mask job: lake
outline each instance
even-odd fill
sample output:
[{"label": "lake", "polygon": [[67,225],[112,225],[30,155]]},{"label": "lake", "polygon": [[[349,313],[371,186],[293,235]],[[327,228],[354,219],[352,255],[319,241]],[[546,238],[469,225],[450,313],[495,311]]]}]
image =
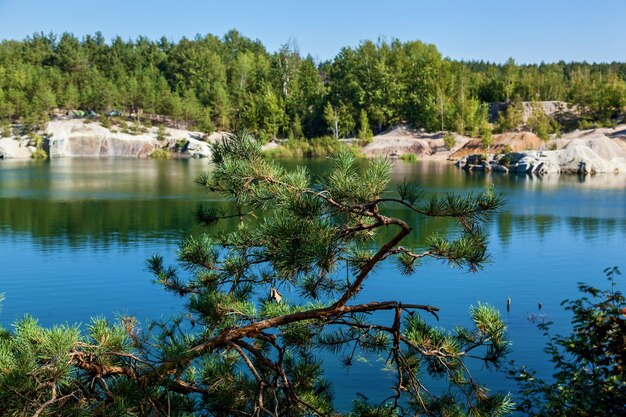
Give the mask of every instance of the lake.
[{"label": "lake", "polygon": [[[6,295],[0,318],[3,327],[28,313],[38,318],[42,324],[86,322],[93,316],[135,315],[143,322],[181,311],[180,301],[153,284],[144,259],[157,252],[172,262],[179,241],[190,233],[202,232],[190,215],[196,203],[223,204],[219,196],[207,194],[192,181],[209,167],[206,160],[183,161],[62,159],[49,162],[2,160],[0,164],[0,291]],[[482,301],[499,307],[506,319],[515,360],[545,371],[547,363],[542,351],[545,340],[529,318],[540,315],[553,322],[556,333],[569,331],[568,316],[559,305],[563,299],[577,296],[576,283],[583,280],[604,287],[603,268],[615,265],[626,268],[626,176],[609,174],[592,176],[546,176],[542,178],[518,175],[468,173],[441,163],[406,163],[398,160],[394,165],[393,180],[417,180],[428,193],[467,192],[480,190],[490,183],[506,195],[507,206],[488,223],[492,261],[483,271],[471,274],[446,267],[437,261],[427,261],[412,278],[399,275],[387,264],[367,281],[361,299],[390,300],[436,305],[441,308],[441,325],[468,324],[468,307]],[[357,391],[375,400],[387,397],[392,381],[380,360],[362,357],[353,368],[342,369],[337,358],[325,357],[327,374],[335,386],[338,408],[347,410]],[[496,389],[515,390],[514,384],[502,375],[478,369],[479,379]],[[408,242],[420,244],[420,233],[431,230],[448,230],[449,222],[418,222]],[[287,166],[306,163],[313,172],[322,172],[328,163],[322,160],[282,161]],[[506,313],[506,297],[511,297],[511,312]],[[412,218],[410,214],[400,210],[395,214]]]}]

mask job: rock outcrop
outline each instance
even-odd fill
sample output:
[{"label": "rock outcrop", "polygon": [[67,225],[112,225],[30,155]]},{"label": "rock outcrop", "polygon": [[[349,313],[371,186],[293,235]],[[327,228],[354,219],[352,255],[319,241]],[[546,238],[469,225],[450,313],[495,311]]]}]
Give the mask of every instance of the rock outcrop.
[{"label": "rock outcrop", "polygon": [[158,148],[174,149],[177,144],[184,143],[185,145],[178,154],[181,157],[206,157],[210,155],[209,145],[205,142],[198,140],[201,134],[175,129],[166,129],[166,140],[156,140],[156,128],[152,128],[146,133],[135,135],[123,133],[105,128],[96,123],[85,123],[80,120],[61,120],[49,122],[47,132],[50,136],[48,140],[49,158],[74,157],[111,158],[145,158]]},{"label": "rock outcrop", "polygon": [[[518,152],[542,148],[545,144],[542,139],[533,133],[529,132],[510,132],[494,136],[490,148],[491,153],[497,154],[509,151]],[[465,156],[481,153],[485,151],[480,139],[473,139],[468,141],[455,152],[451,154],[450,159],[456,160]]]},{"label": "rock outcrop", "polygon": [[503,168],[507,168],[510,173],[532,173],[537,174],[566,173],[589,174],[626,172],[626,157],[621,147],[605,137],[591,146],[583,141],[572,141],[564,148],[559,150],[539,151],[534,150],[503,155],[496,155],[487,166],[484,162],[476,163],[475,158],[466,157],[458,161],[456,165],[468,170],[490,171],[498,171],[507,172]]},{"label": "rock outcrop", "polygon": [[386,132],[374,137],[372,142],[363,148],[363,153],[369,157],[385,156],[398,157],[408,153],[413,154],[420,158],[427,158],[433,160],[445,160],[449,157],[451,153],[456,151],[468,142],[470,138],[455,134],[456,145],[449,151],[444,144],[444,136],[443,132],[439,132],[431,133],[410,128],[405,125],[399,125]]},{"label": "rock outcrop", "polygon": [[31,158],[34,149],[30,145],[30,139],[22,139],[10,137],[8,138],[0,138],[0,159],[21,158]]}]

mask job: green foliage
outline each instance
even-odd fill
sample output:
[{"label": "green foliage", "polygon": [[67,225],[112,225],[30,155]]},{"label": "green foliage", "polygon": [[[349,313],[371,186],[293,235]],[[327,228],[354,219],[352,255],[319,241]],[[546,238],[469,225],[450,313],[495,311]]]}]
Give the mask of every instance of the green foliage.
[{"label": "green foliage", "polygon": [[511,104],[507,105],[505,111],[498,114],[498,130],[501,132],[511,131],[519,128],[523,124],[524,114],[524,108],[523,104],[521,100],[517,100]]},{"label": "green foliage", "polygon": [[417,162],[418,159],[416,155],[412,153],[405,153],[398,157],[402,160],[409,162]]},{"label": "green foliage", "polygon": [[103,115],[99,117],[100,125],[105,128],[110,129],[112,125],[111,121],[107,116]]},{"label": "green foliage", "polygon": [[48,157],[48,156],[47,152],[43,149],[37,149],[33,152],[32,157],[34,159],[47,159]]},{"label": "green foliage", "polygon": [[0,126],[0,137],[2,137],[7,138],[12,136],[12,130],[10,125],[8,124]]},{"label": "green foliage", "polygon": [[359,130],[357,136],[364,144],[371,142],[373,137],[373,133],[369,125],[369,120],[367,114],[365,110],[361,110],[359,120]]},{"label": "green foliage", "polygon": [[491,127],[487,122],[483,122],[481,125],[480,130],[480,135],[481,143],[485,149],[485,150],[488,155],[491,144],[493,140],[492,131]]},{"label": "green foliage", "polygon": [[447,132],[444,136],[444,144],[448,150],[451,150],[456,144],[456,136],[451,132]]},{"label": "green foliage", "polygon": [[170,159],[171,157],[171,152],[166,149],[162,148],[157,148],[148,156],[153,159]]},{"label": "green foliage", "polygon": [[569,335],[550,335],[551,322],[540,323],[538,327],[543,331],[548,340],[545,350],[555,368],[551,380],[541,379],[536,371],[528,369],[524,366],[511,371],[512,377],[520,384],[523,401],[519,405],[520,410],[534,416],[614,416],[626,414],[626,340],[626,299],[622,292],[618,290],[620,272],[615,266],[604,271],[611,288],[602,290],[581,282],[578,287],[583,296],[578,299],[562,301],[566,310],[571,311],[573,329]]},{"label": "green foliage", "polygon": [[[418,41],[365,41],[353,48],[343,47],[332,60],[317,65],[312,57],[302,57],[295,47],[286,46],[271,54],[261,44],[232,31],[221,37],[206,35],[171,43],[140,38],[126,41],[118,37],[107,43],[100,33],[79,38],[67,33],[60,36],[37,34],[20,41],[8,40],[0,42],[0,120],[11,123],[20,121],[33,128],[41,128],[54,108],[92,110],[103,115],[111,109],[119,109],[139,120],[164,120],[155,115],[167,116],[167,123],[208,133],[217,130],[248,129],[263,138],[311,138],[330,134],[336,137],[369,136],[367,126],[376,134],[398,123],[405,123],[433,131],[452,129],[461,134],[477,136],[488,103],[503,102],[509,105],[497,124],[502,131],[519,126],[519,104],[523,101],[561,100],[576,105],[586,119],[608,123],[622,115],[626,104],[625,64],[553,63],[521,66],[511,59],[503,64],[455,61],[443,58],[435,46]],[[369,123],[361,121],[364,111]]]},{"label": "green foliage", "polygon": [[532,107],[532,111],[528,119],[527,124],[531,131],[537,134],[542,140],[547,141],[550,139],[550,134],[559,133],[559,125],[554,119],[547,115],[545,113],[543,109],[539,103],[533,103]]},{"label": "green foliage", "polygon": [[157,140],[162,141],[166,139],[166,138],[170,136],[165,127],[163,124],[159,124],[157,128],[156,137]]},{"label": "green foliage", "polygon": [[174,148],[176,152],[184,152],[189,144],[189,140],[187,139],[181,139],[177,141],[174,147]]}]

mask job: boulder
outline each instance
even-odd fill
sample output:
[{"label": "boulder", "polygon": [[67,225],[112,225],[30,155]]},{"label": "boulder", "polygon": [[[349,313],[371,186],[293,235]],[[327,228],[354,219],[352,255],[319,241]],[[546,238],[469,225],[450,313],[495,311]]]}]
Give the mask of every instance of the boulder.
[{"label": "boulder", "polygon": [[190,138],[187,147],[187,151],[191,157],[198,158],[205,158],[211,155],[210,147],[208,143],[196,139]]},{"label": "boulder", "polygon": [[30,141],[28,140],[18,140],[12,137],[7,138],[0,138],[0,158],[4,159],[15,158],[32,158],[32,152],[28,145]]},{"label": "boulder", "polygon": [[626,164],[614,160],[610,161],[602,158],[593,150],[586,146],[569,146],[561,150],[555,151],[561,172],[568,173],[605,173],[619,171],[624,171],[626,168]]}]

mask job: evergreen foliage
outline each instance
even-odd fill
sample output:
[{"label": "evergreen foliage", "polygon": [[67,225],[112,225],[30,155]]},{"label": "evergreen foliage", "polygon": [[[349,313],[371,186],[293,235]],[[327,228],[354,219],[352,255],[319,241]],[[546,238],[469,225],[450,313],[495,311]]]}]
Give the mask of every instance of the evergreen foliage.
[{"label": "evergreen foliage", "polygon": [[[303,57],[293,45],[286,45],[272,54],[258,41],[253,41],[232,30],[222,37],[206,35],[171,43],[164,38],[154,41],[142,37],[126,41],[118,37],[107,42],[100,32],[79,39],[68,32],[61,35],[37,33],[21,41],[7,40],[0,42],[0,119],[2,123],[19,121],[30,127],[43,125],[55,108],[92,110],[102,115],[119,108],[129,117],[194,128],[205,133],[245,128],[263,138],[283,137],[310,138],[331,134],[338,138],[370,135],[361,119],[363,110],[373,133],[379,133],[398,123],[406,123],[432,131],[446,129],[477,137],[488,103],[505,101],[514,110],[519,101],[561,100],[576,105],[585,120],[607,124],[622,115],[626,101],[626,64],[556,63],[520,66],[511,59],[502,65],[480,61],[461,62],[443,58],[435,46],[416,41],[364,41],[355,48],[343,48],[331,61],[315,62],[311,56]],[[517,113],[501,115],[501,129],[516,128]]]},{"label": "evergreen foliage", "polygon": [[[314,179],[304,167],[290,172],[262,156],[260,144],[247,133],[222,138],[212,145],[213,170],[196,180],[203,187],[222,194],[231,204],[222,210],[197,207],[196,220],[208,228],[226,219],[239,219],[238,228],[187,238],[177,251],[178,266],[167,266],[162,255],[153,255],[146,264],[158,283],[185,302],[186,313],[142,328],[133,317],[124,317],[113,323],[96,317],[84,330],[71,324],[44,329],[30,316],[17,322],[13,331],[0,333],[0,415],[51,415],[290,416],[334,415],[331,384],[323,378],[323,364],[316,355],[324,350],[339,356],[347,367],[361,354],[381,355],[395,374],[391,396],[378,405],[357,399],[353,415],[471,415],[500,416],[510,411],[513,405],[508,395],[490,392],[471,377],[466,361],[498,368],[509,346],[503,321],[496,309],[480,304],[469,309],[473,327],[448,330],[436,325],[438,308],[409,298],[401,300],[364,300],[360,295],[364,284],[376,278],[374,271],[382,262],[395,260],[400,272],[408,274],[429,258],[472,271],[479,269],[488,259],[486,234],[479,225],[501,206],[501,198],[490,189],[464,197],[453,195],[424,197],[416,185],[403,183],[390,192],[391,166],[388,160],[373,160],[366,169],[358,169],[353,155],[342,151],[333,158],[333,168],[323,177]],[[401,244],[414,228],[403,219],[394,217],[394,205],[411,209],[411,222],[446,217],[456,220],[457,228],[449,237],[433,232],[423,246],[410,248]],[[449,386],[441,395],[425,386],[431,376],[448,382]]]}]

